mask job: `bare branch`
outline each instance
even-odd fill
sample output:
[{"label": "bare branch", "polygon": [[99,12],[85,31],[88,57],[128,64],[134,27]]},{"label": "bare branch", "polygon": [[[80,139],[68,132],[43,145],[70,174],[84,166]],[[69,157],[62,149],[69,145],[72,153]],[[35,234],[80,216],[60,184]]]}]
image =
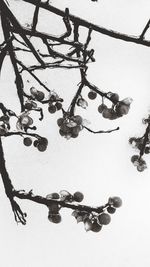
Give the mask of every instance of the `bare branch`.
[{"label": "bare branch", "polygon": [[[141,39],[140,36],[132,36],[118,32],[104,28],[89,22],[85,20],[71,14],[69,14],[69,18],[72,22],[84,27],[89,28],[91,27],[93,30],[113,38],[122,40],[127,42],[131,42],[149,47],[150,45],[150,41]],[[65,12],[51,5],[47,2],[43,3],[41,1],[40,6],[42,8],[48,10],[53,13],[58,15],[64,17],[65,13]],[[24,1],[34,5],[36,5],[37,1],[38,0],[22,0]]]},{"label": "bare branch", "polygon": [[90,132],[95,134],[104,133],[111,133],[111,132],[119,130],[119,127],[118,127],[114,129],[108,130],[104,130],[94,131],[89,128],[85,126],[83,126],[86,130]]},{"label": "bare branch", "polygon": [[44,62],[40,57],[39,55],[30,41],[26,36],[20,24],[11,11],[7,6],[5,2],[3,1],[5,0],[1,0],[0,3],[0,10],[1,10],[4,15],[5,13],[6,18],[9,18],[10,21],[14,27],[15,28],[16,28],[18,32],[28,46],[32,51],[37,60],[43,67],[44,69]]}]

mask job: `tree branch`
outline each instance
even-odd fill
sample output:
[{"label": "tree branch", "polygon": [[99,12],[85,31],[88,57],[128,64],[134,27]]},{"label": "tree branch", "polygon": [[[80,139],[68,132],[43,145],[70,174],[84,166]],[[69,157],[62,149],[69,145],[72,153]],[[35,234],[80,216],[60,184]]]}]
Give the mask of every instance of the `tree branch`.
[{"label": "tree branch", "polygon": [[9,24],[8,20],[4,17],[4,14],[1,14],[1,18],[3,31],[4,37],[7,44],[7,46],[10,57],[14,70],[16,78],[15,83],[16,83],[17,91],[21,107],[21,111],[24,111],[24,107],[23,90],[23,81],[18,69],[16,56],[14,51],[12,42],[11,35],[9,31]]},{"label": "tree branch", "polygon": [[[77,23],[81,26],[88,28],[90,28],[90,27],[95,31],[113,38],[122,40],[128,42],[130,42],[150,47],[150,41],[140,38],[140,36],[132,36],[118,32],[101,27],[95,24],[89,22],[85,20],[71,14],[69,14],[69,18],[73,23]],[[65,13],[65,12],[51,5],[47,2],[43,3],[41,1],[40,6],[42,8],[48,10],[53,13],[60,16],[64,17]],[[22,0],[31,4],[36,5],[37,1],[38,0]]]}]

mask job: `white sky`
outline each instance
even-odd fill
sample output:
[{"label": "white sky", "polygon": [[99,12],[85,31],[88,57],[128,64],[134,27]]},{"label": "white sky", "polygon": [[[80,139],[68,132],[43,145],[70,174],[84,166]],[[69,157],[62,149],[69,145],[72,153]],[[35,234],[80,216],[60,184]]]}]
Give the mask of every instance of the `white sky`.
[{"label": "white sky", "polygon": [[[6,161],[11,178],[17,189],[33,189],[35,193],[43,195],[65,189],[73,193],[78,190],[82,191],[85,195],[84,204],[95,206],[105,204],[109,196],[117,195],[123,198],[123,206],[112,217],[112,222],[99,233],[85,232],[82,223],[77,225],[69,210],[62,210],[63,222],[57,226],[47,221],[47,208],[27,201],[19,201],[22,208],[28,215],[27,226],[16,225],[11,210],[9,202],[5,196],[2,183],[0,183],[0,212],[1,216],[0,225],[0,249],[1,253],[0,265],[6,267],[47,267],[51,266],[82,267],[135,267],[150,267],[150,256],[149,252],[150,242],[149,211],[150,167],[143,173],[138,173],[129,160],[134,151],[128,144],[129,137],[135,134],[140,135],[145,129],[141,122],[150,107],[150,74],[150,48],[114,39],[94,32],[91,47],[95,49],[96,63],[89,64],[88,79],[104,90],[118,92],[122,99],[129,96],[134,99],[130,113],[124,117],[112,122],[105,120],[98,114],[97,109],[100,99],[95,101],[89,101],[89,107],[87,111],[76,110],[91,122],[91,129],[108,129],[120,126],[120,131],[106,135],[93,135],[83,130],[77,139],[67,141],[59,136],[56,121],[62,114],[58,113],[53,115],[47,113],[44,122],[38,124],[39,133],[47,137],[49,141],[49,147],[45,153],[39,153],[33,148],[24,147],[21,138],[10,137],[4,140],[4,146]],[[114,0],[104,0],[96,3],[86,0],[78,1],[60,1],[56,0],[51,3],[62,9],[69,7],[70,13],[78,15],[102,26],[128,34],[139,35],[149,18],[150,1],[146,0]],[[48,70],[39,74],[42,80],[47,82],[48,86],[59,92],[66,101],[66,107],[74,93],[79,79],[78,70]],[[5,59],[0,85],[0,97],[10,108],[18,110],[18,103],[16,99],[16,90],[13,84],[13,71],[9,61]],[[33,11],[28,4],[18,1],[10,0],[11,8],[23,23],[29,22]],[[45,29],[49,32],[59,33],[63,30],[61,22],[57,25],[53,17],[41,14],[41,20],[39,24],[39,29]],[[35,39],[35,45],[39,45]]]}]

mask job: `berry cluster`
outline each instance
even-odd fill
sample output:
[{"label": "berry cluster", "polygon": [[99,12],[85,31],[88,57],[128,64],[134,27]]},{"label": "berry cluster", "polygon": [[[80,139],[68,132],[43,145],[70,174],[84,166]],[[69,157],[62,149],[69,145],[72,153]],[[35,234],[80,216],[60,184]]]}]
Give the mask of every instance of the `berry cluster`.
[{"label": "berry cluster", "polygon": [[72,214],[75,218],[77,221],[77,223],[82,222],[84,223],[84,227],[86,231],[99,232],[102,228],[103,225],[107,225],[111,222],[111,218],[110,214],[111,214],[115,213],[116,209],[117,208],[121,207],[122,203],[122,200],[118,197],[112,197],[110,198],[109,198],[108,202],[100,213],[94,212],[96,211],[91,212],[75,210]]},{"label": "berry cluster", "polygon": [[78,137],[79,133],[83,128],[83,124],[82,126],[83,121],[82,117],[79,115],[75,115],[70,117],[68,114],[68,117],[65,113],[65,116],[63,118],[59,118],[57,121],[58,126],[60,127],[59,131],[60,135],[66,138],[67,139],[74,138]]},{"label": "berry cluster", "polygon": [[37,90],[35,87],[31,87],[30,90],[31,95],[30,96],[30,100],[28,100],[25,106],[26,108],[31,110],[32,109],[37,108],[37,104],[31,100],[36,100],[42,103],[48,103],[48,111],[52,114],[56,112],[57,111],[62,109],[62,103],[60,102],[64,101],[54,92],[53,91],[51,92],[50,93],[47,99],[46,100],[45,94],[41,91]]},{"label": "berry cluster", "polygon": [[103,118],[110,119],[108,120],[113,120],[123,116],[124,115],[128,114],[132,100],[131,98],[126,98],[120,101],[119,100],[119,95],[115,93],[108,93],[107,95],[111,101],[112,103],[112,107],[109,108],[104,102],[98,106],[98,112],[102,114]]},{"label": "berry cluster", "polygon": [[[114,196],[116,197],[110,197],[107,204],[99,209],[99,208],[96,209],[81,205],[76,206],[76,209],[72,212],[72,216],[76,219],[77,223],[82,222],[84,223],[84,227],[86,231],[99,232],[102,228],[103,225],[107,225],[110,223],[111,219],[110,213],[111,214],[115,213],[116,209],[122,206],[122,202],[121,198]],[[78,203],[82,201],[84,197],[83,193],[76,191],[73,195],[68,192],[69,191],[63,190],[58,193],[60,194],[56,193],[49,194],[45,197],[49,200],[53,200],[55,202],[51,202],[48,206],[48,218],[50,222],[56,223],[60,223],[62,219],[60,213],[62,202],[67,203],[78,202]],[[65,207],[65,205],[62,206]]]},{"label": "berry cluster", "polygon": [[48,109],[49,113],[53,114],[54,113],[57,111],[61,110],[62,108],[62,102],[61,104],[62,100],[62,99],[59,98],[58,95],[53,93],[53,94],[50,95],[49,101],[48,106],[49,104]]},{"label": "berry cluster", "polygon": [[147,127],[143,136],[138,138],[134,137],[132,137],[129,139],[129,143],[131,144],[133,148],[137,149],[139,151],[139,155],[133,155],[131,158],[131,162],[132,162],[135,167],[136,165],[137,170],[140,172],[144,171],[147,167],[146,161],[143,158],[144,155],[149,154],[150,154],[150,117],[149,115],[147,119],[143,118],[145,119],[142,120],[143,124],[147,125]]},{"label": "berry cluster", "polygon": [[23,140],[23,142],[25,146],[32,146],[30,145],[34,144],[32,145],[38,149],[38,151],[43,152],[47,149],[48,144],[48,140],[46,138],[42,137],[37,139],[33,142],[31,138],[29,137],[25,137]]},{"label": "berry cluster", "polygon": [[[47,199],[56,200],[67,202],[71,202],[70,203],[74,201],[76,202],[80,202],[82,201],[84,197],[82,193],[77,191],[73,195],[68,192],[69,191],[63,190],[58,194],[59,193],[52,193],[47,195],[46,197]],[[54,203],[56,202],[52,203],[48,206],[48,218],[50,222],[56,223],[60,223],[62,219],[60,214],[59,211],[61,209],[61,205],[58,203]]]}]

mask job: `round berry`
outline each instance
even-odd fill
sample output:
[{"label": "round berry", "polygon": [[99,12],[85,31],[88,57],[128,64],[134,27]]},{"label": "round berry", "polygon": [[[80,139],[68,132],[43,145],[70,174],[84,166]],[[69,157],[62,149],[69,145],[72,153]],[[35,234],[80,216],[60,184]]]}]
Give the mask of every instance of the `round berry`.
[{"label": "round berry", "polygon": [[81,202],[84,198],[84,197],[83,193],[76,191],[78,192],[75,192],[73,196],[74,200],[74,201],[79,202]]},{"label": "round berry", "polygon": [[25,108],[29,110],[30,110],[34,107],[33,106],[32,102],[26,102],[25,104]]},{"label": "round berry", "polygon": [[93,100],[97,97],[97,93],[93,91],[90,91],[88,94],[88,98],[92,100]]},{"label": "round berry", "polygon": [[39,144],[38,143],[37,148],[40,152],[42,152],[46,151],[47,147],[47,146],[43,144]]},{"label": "round berry", "polygon": [[56,102],[55,107],[56,105],[57,110],[61,110],[62,108],[62,103],[60,102]]},{"label": "round berry", "polygon": [[114,93],[110,96],[110,100],[115,104],[119,101],[119,95],[115,93]]},{"label": "round berry", "polygon": [[100,113],[104,112],[102,111],[108,107],[106,105],[102,103],[102,105],[101,103],[98,107],[98,112]]},{"label": "round berry", "polygon": [[36,95],[35,93],[35,97],[38,101],[42,101],[45,97],[45,94],[41,91],[37,91]]},{"label": "round berry", "polygon": [[103,213],[99,215],[98,218],[100,224],[105,225],[109,224],[111,220],[111,219],[110,215],[106,213]]},{"label": "round berry", "polygon": [[142,164],[144,165],[139,165],[137,166],[137,170],[140,172],[142,172],[147,168],[146,164]]},{"label": "round berry", "polygon": [[57,109],[55,105],[51,105],[48,107],[48,111],[52,114],[55,113]]},{"label": "round berry", "polygon": [[111,205],[113,205],[114,208],[118,208],[122,206],[122,199],[119,197],[115,197],[117,196],[113,197],[110,197],[108,201]]},{"label": "round berry", "polygon": [[63,118],[59,118],[57,121],[57,124],[60,128],[62,124],[63,124],[64,120]]},{"label": "round berry", "polygon": [[49,221],[50,221],[57,224],[58,223],[60,223],[62,219],[60,214],[51,214],[53,215],[49,214],[48,217]]},{"label": "round berry", "polygon": [[107,212],[111,214],[114,214],[116,210],[116,208],[110,206],[107,208]]},{"label": "round berry", "polygon": [[23,139],[23,142],[25,146],[31,146],[32,144],[32,139],[28,137],[27,137]]},{"label": "round berry", "polygon": [[100,231],[101,231],[102,227],[102,225],[100,225],[97,221],[96,219],[92,224],[92,226],[91,231],[96,232],[96,233]]},{"label": "round berry", "polygon": [[131,158],[131,162],[134,163],[136,161],[138,161],[139,157],[139,155],[133,155]]}]

